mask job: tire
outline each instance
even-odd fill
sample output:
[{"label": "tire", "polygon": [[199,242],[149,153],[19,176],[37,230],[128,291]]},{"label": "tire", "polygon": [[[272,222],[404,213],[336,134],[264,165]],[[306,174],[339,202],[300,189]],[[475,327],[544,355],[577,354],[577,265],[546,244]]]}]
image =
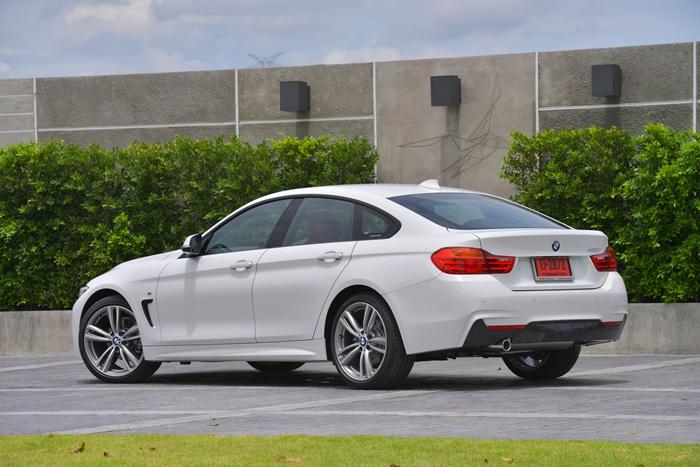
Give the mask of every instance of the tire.
[{"label": "tire", "polygon": [[250,362],[249,360],[248,364],[253,368],[261,372],[268,374],[276,374],[287,373],[297,369],[304,365],[305,362]]},{"label": "tire", "polygon": [[[144,357],[138,326],[134,315],[128,303],[121,296],[111,296],[99,300],[90,307],[81,319],[79,331],[79,348],[82,359],[89,371],[100,380],[111,383],[133,383],[143,381],[152,375],[160,367],[161,363],[146,361]],[[115,326],[118,331],[115,337]]]},{"label": "tire", "polygon": [[580,345],[575,345],[568,349],[548,351],[509,357],[503,357],[504,362],[509,369],[516,375],[524,379],[531,380],[551,380],[562,376],[569,372],[576,363],[580,353]]},{"label": "tire", "polygon": [[397,385],[411,372],[415,357],[406,355],[405,350],[396,321],[388,306],[383,301],[373,294],[362,293],[351,296],[341,304],[332,324],[329,339],[329,344],[332,360],[342,379],[350,386],[361,389],[374,389],[389,388]]}]

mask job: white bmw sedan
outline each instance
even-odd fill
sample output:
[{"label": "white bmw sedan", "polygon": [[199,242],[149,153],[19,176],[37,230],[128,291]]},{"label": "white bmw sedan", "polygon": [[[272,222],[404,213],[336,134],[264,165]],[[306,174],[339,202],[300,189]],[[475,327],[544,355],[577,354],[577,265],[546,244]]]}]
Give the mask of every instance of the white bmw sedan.
[{"label": "white bmw sedan", "polygon": [[531,209],[491,195],[441,187],[433,180],[417,185],[351,185],[298,189],[272,194],[245,205],[203,233],[188,237],[180,250],[129,261],[88,282],[74,306],[72,323],[75,346],[90,372],[106,382],[136,382],[151,376],[163,362],[218,361],[245,361],[261,372],[290,372],[307,362],[331,360],[346,383],[359,388],[383,388],[395,385],[409,374],[414,362],[467,356],[500,357],[514,374],[527,379],[554,379],[567,373],[576,362],[582,346],[618,340],[627,316],[626,290],[606,235],[597,231],[576,230]]}]

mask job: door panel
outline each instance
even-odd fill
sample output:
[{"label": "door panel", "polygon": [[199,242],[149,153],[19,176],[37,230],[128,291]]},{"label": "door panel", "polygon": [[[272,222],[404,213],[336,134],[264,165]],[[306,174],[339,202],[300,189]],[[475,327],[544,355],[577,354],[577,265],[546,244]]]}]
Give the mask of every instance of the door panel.
[{"label": "door panel", "polygon": [[156,300],[161,326],[161,337],[163,345],[182,345],[244,343],[255,341],[255,327],[252,303],[252,287],[256,269],[256,264],[264,252],[275,229],[281,222],[291,203],[291,199],[281,199],[258,205],[238,214],[220,226],[207,237],[205,254],[195,257],[178,259],[167,266],[160,275]]},{"label": "door panel", "polygon": [[340,274],[349,263],[356,241],[283,247],[267,250],[258,263],[258,269],[253,288],[253,301],[255,313],[256,336],[257,342],[264,342],[311,339],[325,302],[332,287]]},{"label": "door panel", "polygon": [[337,278],[349,262],[356,241],[353,240],[353,221],[355,214],[355,204],[346,200],[327,198],[307,197],[299,205],[279,247],[268,250],[259,261],[257,273],[253,288],[253,304],[255,313],[257,341],[262,342],[311,339],[319,316],[330,291]]},{"label": "door panel", "polygon": [[181,258],[169,264],[161,273],[157,289],[156,300],[161,328],[162,345],[187,345],[255,342],[255,328],[251,294],[256,263],[265,250],[252,250],[248,251],[201,256],[190,258]]}]

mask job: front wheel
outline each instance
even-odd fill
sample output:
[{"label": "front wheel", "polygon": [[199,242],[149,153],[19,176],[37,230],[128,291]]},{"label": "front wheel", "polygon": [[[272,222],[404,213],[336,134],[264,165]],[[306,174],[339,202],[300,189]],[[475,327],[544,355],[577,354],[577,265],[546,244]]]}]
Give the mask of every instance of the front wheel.
[{"label": "front wheel", "polygon": [[123,298],[116,296],[109,296],[98,301],[90,307],[81,320],[79,339],[79,347],[81,356],[87,368],[98,378],[105,382],[122,383],[130,383],[142,381],[152,375],[160,367],[160,362],[151,362],[144,359],[143,349],[138,325],[134,314],[129,305]]},{"label": "front wheel", "polygon": [[287,373],[299,368],[304,365],[304,362],[257,362],[249,361],[248,364],[253,368],[264,373],[274,374]]},{"label": "front wheel", "polygon": [[356,388],[369,389],[387,388],[396,385],[408,375],[414,363],[414,357],[406,355],[397,324],[387,305],[373,294],[358,294],[351,297],[341,304],[340,311],[336,316],[331,328],[330,343],[332,359],[340,375],[347,383]]},{"label": "front wheel", "polygon": [[580,345],[575,345],[568,349],[545,351],[522,355],[516,355],[508,357],[503,357],[504,362],[509,369],[516,375],[522,378],[530,380],[548,380],[555,379],[564,375],[570,371],[577,361],[580,351]]}]

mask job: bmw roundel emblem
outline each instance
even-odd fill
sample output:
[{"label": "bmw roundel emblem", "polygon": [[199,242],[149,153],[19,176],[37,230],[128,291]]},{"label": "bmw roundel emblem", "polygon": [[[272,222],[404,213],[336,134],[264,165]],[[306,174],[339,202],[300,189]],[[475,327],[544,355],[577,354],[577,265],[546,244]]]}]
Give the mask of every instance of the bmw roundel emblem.
[{"label": "bmw roundel emblem", "polygon": [[552,250],[556,252],[559,251],[560,247],[560,243],[559,242],[555,240],[552,244]]}]

